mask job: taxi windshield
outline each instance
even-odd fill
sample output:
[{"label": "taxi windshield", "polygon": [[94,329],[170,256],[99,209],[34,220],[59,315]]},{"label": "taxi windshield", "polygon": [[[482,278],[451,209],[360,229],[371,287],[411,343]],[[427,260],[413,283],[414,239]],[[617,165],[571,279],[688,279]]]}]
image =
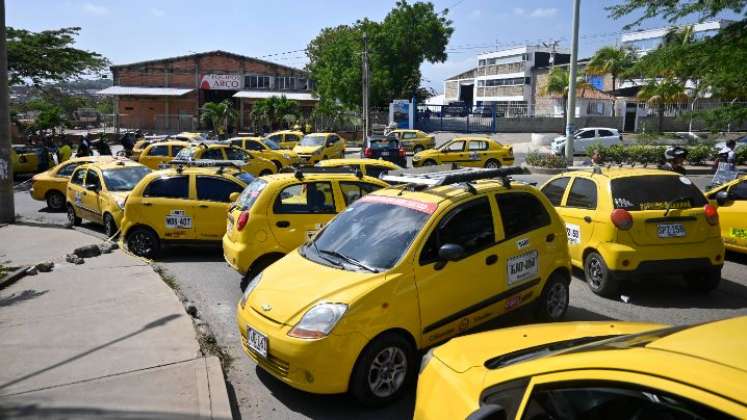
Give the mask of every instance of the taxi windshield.
[{"label": "taxi windshield", "polygon": [[631,211],[656,210],[664,210],[670,207],[674,209],[703,207],[707,202],[704,196],[688,177],[672,175],[647,175],[613,179],[611,183],[611,189],[614,207]]},{"label": "taxi windshield", "polygon": [[103,171],[103,177],[107,190],[112,191],[131,191],[141,179],[150,172],[149,168],[141,166],[136,166],[134,167],[129,167],[113,169],[107,169]]},{"label": "taxi windshield", "polygon": [[268,147],[273,150],[281,150],[281,148],[277,143],[272,140],[268,139],[264,139],[264,144]]},{"label": "taxi windshield", "polygon": [[306,135],[308,136],[304,136],[300,142],[301,147],[302,146],[320,146],[324,145],[326,137],[327,136],[315,135]]},{"label": "taxi windshield", "polygon": [[405,253],[430,216],[430,213],[403,206],[379,202],[358,201],[337,216],[316,236],[312,243],[307,244],[303,249],[304,256],[315,261],[333,259],[340,265],[353,262],[351,266],[357,269],[363,267],[370,271],[386,270],[392,268]]},{"label": "taxi windshield", "polygon": [[267,181],[260,179],[254,179],[242,192],[239,197],[237,201],[237,208],[242,211],[250,209],[259,196],[262,191],[267,186]]}]

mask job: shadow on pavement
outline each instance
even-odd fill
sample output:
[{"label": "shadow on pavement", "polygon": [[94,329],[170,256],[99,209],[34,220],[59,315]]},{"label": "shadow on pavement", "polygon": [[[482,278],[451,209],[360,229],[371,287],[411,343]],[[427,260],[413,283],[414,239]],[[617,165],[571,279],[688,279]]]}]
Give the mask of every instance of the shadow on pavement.
[{"label": "shadow on pavement", "polygon": [[155,262],[171,263],[178,262],[224,262],[222,247],[218,244],[215,245],[179,246],[170,246],[162,248],[160,256],[155,259]]},{"label": "shadow on pavement", "polygon": [[620,293],[629,297],[629,303],[635,305],[656,308],[685,308],[690,309],[694,308],[707,309],[741,309],[747,307],[747,287],[736,282],[723,278],[718,288],[707,295],[689,289],[682,278],[673,277],[671,278],[660,278],[640,281],[627,284]]},{"label": "shadow on pavement", "polygon": [[[157,411],[123,410],[105,408],[89,407],[47,407],[36,404],[17,404],[13,405],[0,403],[0,418],[7,419],[20,419],[24,418],[35,419],[151,419],[176,420],[192,420],[205,419],[197,415]],[[229,420],[228,418],[218,417],[212,417],[212,419],[219,420]]]},{"label": "shadow on pavement", "polygon": [[28,289],[18,293],[13,293],[7,296],[0,296],[0,307],[5,307],[9,306],[25,301],[30,300],[43,295],[49,291],[47,290],[40,291]]},{"label": "shadow on pavement", "polygon": [[725,260],[735,263],[745,265],[747,265],[747,254],[738,253],[730,251],[727,251],[725,255]]}]

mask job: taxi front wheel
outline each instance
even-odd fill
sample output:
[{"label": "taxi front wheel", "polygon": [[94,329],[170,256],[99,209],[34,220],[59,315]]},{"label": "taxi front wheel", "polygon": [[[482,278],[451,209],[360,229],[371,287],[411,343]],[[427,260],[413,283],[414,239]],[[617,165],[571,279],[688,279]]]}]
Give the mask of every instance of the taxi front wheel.
[{"label": "taxi front wheel", "polygon": [[615,297],[619,290],[619,281],[609,270],[602,256],[596,252],[590,252],[585,259],[584,264],[584,270],[586,281],[591,291],[600,296],[611,298]]},{"label": "taxi front wheel", "polygon": [[138,256],[152,259],[157,256],[160,250],[160,242],[158,236],[150,229],[142,227],[135,227],[127,236],[127,248],[133,253]]},{"label": "taxi front wheel", "polygon": [[414,380],[416,367],[415,350],[410,342],[400,334],[394,333],[385,333],[376,338],[364,348],[356,363],[351,377],[350,392],[358,401],[368,406],[380,406],[400,397]]},{"label": "taxi front wheel", "polygon": [[76,226],[78,226],[82,223],[82,219],[76,215],[74,208],[71,204],[67,204],[67,215],[68,221],[71,225]]}]

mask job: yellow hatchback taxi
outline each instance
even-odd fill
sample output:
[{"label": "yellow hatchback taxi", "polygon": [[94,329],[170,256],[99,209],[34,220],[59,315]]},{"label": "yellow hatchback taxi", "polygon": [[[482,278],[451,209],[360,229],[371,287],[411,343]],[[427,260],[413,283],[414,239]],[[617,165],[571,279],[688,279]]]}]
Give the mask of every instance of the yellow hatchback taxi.
[{"label": "yellow hatchback taxi", "polygon": [[403,170],[402,168],[391,162],[377,159],[355,158],[346,158],[342,159],[330,159],[319,162],[314,166],[325,168],[350,168],[355,170],[359,170],[365,175],[378,178],[382,173],[386,174],[391,171]]},{"label": "yellow hatchback taxi", "polygon": [[300,131],[290,130],[284,130],[271,133],[265,137],[266,140],[270,140],[279,145],[281,148],[291,150],[299,143],[304,136],[304,133]]},{"label": "yellow hatchback taxi", "polygon": [[304,136],[300,142],[292,149],[299,156],[301,163],[308,164],[315,164],[322,160],[337,158],[343,158],[345,151],[345,140],[335,133],[314,133]]},{"label": "yellow hatchback taxi", "polygon": [[427,352],[421,363],[414,418],[418,420],[465,419],[683,419],[691,420],[746,419],[747,413],[747,316],[688,326],[673,326],[627,322],[580,322],[531,325],[498,330],[456,338]]},{"label": "yellow hatchback taxi", "polygon": [[435,148],[435,136],[426,133],[420,130],[398,129],[391,131],[391,134],[397,137],[404,148],[416,154],[427,149]]},{"label": "yellow hatchback taxi", "polygon": [[285,167],[297,165],[299,162],[299,158],[297,154],[291,150],[287,150],[282,148],[272,140],[264,139],[260,137],[235,137],[228,140],[229,144],[235,147],[249,151],[252,155],[261,157],[268,160],[272,161],[275,165],[278,171]]},{"label": "yellow hatchback taxi", "polygon": [[40,158],[43,153],[47,153],[48,158],[48,162],[53,162],[52,158],[48,151],[43,146],[39,146],[19,144],[13,144],[11,147],[11,161],[13,173],[16,174],[35,173],[48,168],[40,168],[41,159]]},{"label": "yellow hatchback taxi", "polygon": [[140,180],[152,171],[143,165],[129,160],[121,160],[103,161],[81,165],[75,169],[67,186],[66,200],[68,220],[70,224],[77,226],[85,219],[104,226],[106,236],[111,237],[116,234],[120,226],[127,197],[130,192]]},{"label": "yellow hatchback taxi", "polygon": [[593,292],[604,297],[615,297],[623,283],[639,276],[683,274],[691,289],[706,293],[719,286],[724,254],[724,248],[720,233],[718,212],[715,207],[709,204],[703,194],[690,179],[673,172],[654,169],[597,168],[592,171],[567,172],[550,179],[541,189],[553,204],[565,223],[572,265],[584,270],[588,285]]},{"label": "yellow hatchback taxi", "polygon": [[486,136],[464,136],[455,138],[436,149],[430,149],[415,154],[412,159],[413,167],[430,166],[444,164],[455,164],[460,166],[494,168],[514,164],[513,150],[511,146],[504,145]]},{"label": "yellow hatchback taxi", "polygon": [[722,237],[726,249],[734,252],[747,253],[747,176],[741,177],[716,188],[706,193],[707,198],[718,205],[718,211]]},{"label": "yellow hatchback taxi", "polygon": [[202,162],[198,161],[189,166],[176,165],[174,168],[156,171],[147,175],[133,190],[126,201],[121,233],[127,248],[134,254],[148,258],[156,258],[164,244],[218,244],[226,231],[226,216],[229,208],[243,190],[254,178],[251,174],[240,172],[231,166],[231,162]]},{"label": "yellow hatchback taxi", "polygon": [[83,157],[73,158],[61,163],[46,171],[32,176],[32,186],[30,193],[33,199],[41,201],[46,201],[49,209],[56,211],[60,211],[66,209],[66,192],[69,179],[75,169],[79,166],[86,163],[110,161],[119,159],[111,156],[89,156]]},{"label": "yellow hatchback taxi", "polygon": [[223,239],[224,256],[227,263],[243,275],[251,277],[305,242],[333,217],[358,199],[371,192],[388,186],[388,184],[376,178],[357,176],[353,171],[306,168],[292,173],[282,173],[256,179],[244,190],[233,208],[229,211],[227,232]]},{"label": "yellow hatchback taxi", "polygon": [[[138,159],[136,161],[154,170],[159,169],[160,165],[168,163],[176,157],[182,149],[189,147],[191,143],[179,140],[169,140],[167,141],[155,142],[145,147],[139,155]],[[132,155],[136,155],[134,151]]]},{"label": "yellow hatchback taxi", "polygon": [[195,145],[191,145],[182,149],[175,159],[185,161],[208,160],[223,161],[227,160],[232,161],[240,161],[244,163],[241,166],[241,170],[254,176],[262,176],[271,174],[277,172],[277,168],[273,162],[269,160],[253,154],[243,149],[234,146],[230,144],[218,143],[202,143]]},{"label": "yellow hatchback taxi", "polygon": [[237,308],[237,322],[245,352],[262,368],[292,387],[315,393],[339,393],[350,391],[360,402],[373,405],[385,403],[399,397],[416,376],[418,350],[429,347],[514,309],[533,303],[540,319],[559,320],[568,308],[570,269],[562,222],[546,198],[532,186],[487,178],[508,174],[507,170],[458,171],[425,177],[384,177],[403,186],[373,191],[344,210],[305,244],[268,267],[251,279]]}]

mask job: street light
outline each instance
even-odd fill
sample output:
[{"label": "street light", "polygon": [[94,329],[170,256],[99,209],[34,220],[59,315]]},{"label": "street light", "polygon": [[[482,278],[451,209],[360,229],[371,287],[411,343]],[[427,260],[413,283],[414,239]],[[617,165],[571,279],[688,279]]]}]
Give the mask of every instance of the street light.
[{"label": "street light", "polygon": [[580,0],[573,0],[572,35],[572,41],[570,63],[567,104],[566,109],[566,125],[565,132],[566,138],[565,155],[567,160],[572,161],[574,149],[574,143],[573,134],[575,130],[575,115],[576,93],[577,64],[578,48],[579,19],[580,5]]}]

